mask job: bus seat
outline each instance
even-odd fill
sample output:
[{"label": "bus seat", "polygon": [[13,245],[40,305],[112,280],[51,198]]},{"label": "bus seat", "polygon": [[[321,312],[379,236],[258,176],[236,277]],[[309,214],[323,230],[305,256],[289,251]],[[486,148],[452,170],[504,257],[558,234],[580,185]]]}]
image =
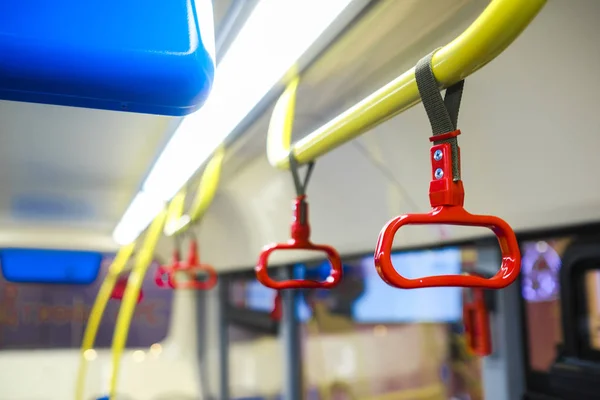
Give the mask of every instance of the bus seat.
[{"label": "bus seat", "polygon": [[0,100],[14,101],[175,116],[183,116],[200,108],[209,93],[214,77],[214,26],[211,0],[172,0],[168,1],[114,0],[59,0],[49,2],[45,0],[0,0]]}]

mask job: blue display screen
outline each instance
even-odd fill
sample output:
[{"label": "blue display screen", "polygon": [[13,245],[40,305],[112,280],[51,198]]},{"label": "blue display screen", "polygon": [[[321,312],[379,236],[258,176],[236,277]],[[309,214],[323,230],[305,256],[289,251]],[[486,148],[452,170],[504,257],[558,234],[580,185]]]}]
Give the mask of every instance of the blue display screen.
[{"label": "blue display screen", "polygon": [[256,280],[252,280],[245,283],[245,306],[253,310],[258,311],[271,312],[273,308],[276,295],[276,290],[266,287]]},{"label": "blue display screen", "polygon": [[0,255],[2,274],[7,281],[17,283],[43,283],[66,284],[77,284],[82,285],[92,283],[97,277],[103,257],[101,253],[82,251],[35,249],[5,249],[0,251]]},{"label": "blue display screen", "polygon": [[[458,287],[445,287],[403,290],[387,285],[378,274],[374,265],[373,257],[368,257],[358,261],[358,266],[362,271],[364,278],[364,291],[361,296],[357,298],[352,307],[353,319],[358,322],[370,323],[383,322],[450,322],[462,320],[462,290]],[[398,272],[405,277],[414,279],[418,277],[461,273],[461,251],[457,248],[446,248],[441,250],[405,252],[392,255],[392,261]]]},{"label": "blue display screen", "polygon": [[[343,279],[339,285],[329,290],[305,291],[301,297],[298,311],[300,319],[304,321],[310,318],[312,314],[311,302],[315,301],[326,304],[330,313],[347,316],[357,323],[401,323],[424,322],[454,322],[462,319],[462,301],[461,288],[448,287],[404,290],[391,287],[382,280],[374,266],[373,255],[347,262],[343,269]],[[462,261],[461,249],[456,248],[447,248],[439,250],[406,252],[393,254],[392,260],[399,273],[408,278],[414,278],[433,275],[460,274]],[[320,280],[324,280],[329,275],[330,265],[327,261],[312,268],[297,264],[294,277]]]},{"label": "blue display screen", "polygon": [[[245,306],[254,311],[270,312],[273,310],[276,294],[275,290],[266,287],[256,280],[246,282],[245,287]],[[300,321],[304,322],[309,319],[312,313],[303,296],[301,293],[297,309],[297,315]]]}]

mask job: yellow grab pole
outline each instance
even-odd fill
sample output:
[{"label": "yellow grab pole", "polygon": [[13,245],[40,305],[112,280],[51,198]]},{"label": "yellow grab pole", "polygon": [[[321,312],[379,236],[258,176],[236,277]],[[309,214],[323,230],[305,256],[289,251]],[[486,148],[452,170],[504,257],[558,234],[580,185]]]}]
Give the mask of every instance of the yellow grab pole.
[{"label": "yellow grab pole", "polygon": [[[530,23],[544,6],[547,0],[493,0],[479,17],[458,37],[435,53],[432,62],[434,75],[442,87],[445,88],[467,77],[491,61],[510,45]],[[291,147],[298,162],[302,164],[310,162],[418,103],[420,98],[412,68],[315,131],[304,137]],[[295,101],[295,91],[298,83],[295,79],[276,105],[271,121],[273,128],[270,127],[267,148],[268,161],[275,167],[282,169],[289,169],[290,136],[284,131],[290,126],[287,122],[291,107],[290,103]]]},{"label": "yellow grab pole", "polygon": [[182,216],[179,220],[171,229],[165,230],[166,235],[171,236],[179,234],[188,229],[190,225],[200,220],[205,214],[213,200],[218,188],[223,161],[225,154],[224,146],[220,146],[213,155],[206,167],[202,175],[197,189],[196,194],[188,214]]},{"label": "yellow grab pole", "polygon": [[169,235],[169,232],[175,231],[180,229],[181,218],[183,214],[184,210],[185,203],[186,197],[186,190],[182,189],[171,201],[169,204],[166,219],[164,226],[164,231],[165,235]]},{"label": "yellow grab pole", "polygon": [[111,353],[112,353],[112,368],[110,380],[109,396],[110,400],[115,398],[121,359],[126,343],[132,318],[134,313],[138,297],[143,281],[145,275],[149,266],[153,260],[156,246],[162,232],[167,213],[167,210],[163,210],[153,221],[148,230],[143,245],[138,254],[132,271],[131,271],[124,294],[118,316],[113,337]]},{"label": "yellow grab pole", "polygon": [[218,187],[225,151],[224,147],[222,145],[215,153],[208,164],[201,178],[197,192],[196,198],[195,198],[190,211],[191,222],[197,222],[203,217],[215,196]]},{"label": "yellow grab pole", "polygon": [[76,381],[75,400],[84,400],[86,379],[88,368],[88,364],[87,351],[93,348],[95,340],[104,311],[113,291],[119,276],[126,266],[135,247],[135,241],[121,248],[112,262],[93,305],[86,326],[82,342],[80,353],[80,364]]}]

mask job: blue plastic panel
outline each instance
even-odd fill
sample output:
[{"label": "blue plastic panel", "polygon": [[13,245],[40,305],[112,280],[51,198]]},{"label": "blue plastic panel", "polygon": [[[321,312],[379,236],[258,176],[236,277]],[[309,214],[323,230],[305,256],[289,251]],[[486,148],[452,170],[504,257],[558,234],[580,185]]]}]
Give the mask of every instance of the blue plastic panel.
[{"label": "blue plastic panel", "polygon": [[1,268],[4,278],[8,281],[18,283],[45,283],[68,284],[90,284],[96,279],[103,258],[102,254],[96,252],[61,250],[31,249],[5,249],[0,251]]},{"label": "blue plastic panel", "polygon": [[189,114],[201,106],[209,93],[214,75],[214,32],[211,0],[11,0],[0,0],[0,100],[8,100],[178,116]]}]

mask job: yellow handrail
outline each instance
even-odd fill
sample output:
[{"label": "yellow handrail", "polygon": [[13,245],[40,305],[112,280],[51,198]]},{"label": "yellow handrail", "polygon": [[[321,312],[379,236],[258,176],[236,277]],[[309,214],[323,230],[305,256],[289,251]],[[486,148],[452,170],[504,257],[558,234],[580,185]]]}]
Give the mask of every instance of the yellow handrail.
[{"label": "yellow handrail", "polygon": [[180,228],[181,220],[182,216],[183,216],[186,197],[186,192],[185,188],[179,191],[171,201],[168,206],[166,219],[164,229],[164,233],[168,236],[170,232],[175,231]]},{"label": "yellow handrail", "polygon": [[[420,102],[420,97],[412,68],[315,131],[306,136],[291,146],[291,122],[293,118],[296,90],[298,83],[295,79],[278,101],[273,113],[267,144],[267,156],[271,165],[281,169],[289,169],[289,152],[292,151],[300,164],[310,162]],[[467,77],[491,61],[510,45],[530,23],[544,6],[547,0],[493,0],[479,17],[458,37],[435,53],[432,62],[434,75],[442,87],[445,88]]]},{"label": "yellow handrail", "polygon": [[89,364],[88,353],[93,347],[100,323],[107,304],[113,291],[119,276],[125,268],[135,247],[135,242],[121,248],[114,259],[101,286],[90,313],[83,338],[80,353],[80,364],[76,381],[76,385],[75,400],[83,400],[84,398],[86,376]]},{"label": "yellow handrail", "polygon": [[143,280],[149,266],[153,260],[156,246],[162,232],[167,213],[164,209],[154,220],[150,226],[146,235],[142,248],[136,258],[135,264],[128,279],[126,288],[123,297],[114,332],[111,351],[112,355],[112,367],[109,390],[109,399],[115,399],[121,359],[126,343],[131,322]]}]

